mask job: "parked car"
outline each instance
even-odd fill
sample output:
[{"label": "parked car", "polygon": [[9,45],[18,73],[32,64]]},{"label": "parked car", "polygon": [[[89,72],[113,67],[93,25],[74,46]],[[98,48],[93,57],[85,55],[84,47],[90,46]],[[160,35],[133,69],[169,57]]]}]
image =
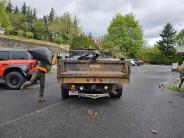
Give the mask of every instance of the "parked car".
[{"label": "parked car", "polygon": [[128,59],[130,62],[132,66],[136,66],[137,65],[134,61],[133,59]]},{"label": "parked car", "polygon": [[144,63],[142,60],[138,59],[133,59],[133,60],[137,67],[138,66],[145,64]]},{"label": "parked car", "polygon": [[138,59],[126,59],[129,60],[132,66],[139,66],[144,64],[144,62],[142,60]]},{"label": "parked car", "polygon": [[19,89],[20,89],[22,84],[27,80],[31,79],[31,75],[36,67],[37,61],[31,58],[33,57],[25,50],[12,49],[0,48],[0,78],[5,80],[5,84],[8,89],[14,89],[12,90]]},{"label": "parked car", "polygon": [[145,64],[144,63],[144,61],[139,59],[140,66],[141,65]]},{"label": "parked car", "polygon": [[5,33],[5,29],[4,28],[0,28],[0,34],[4,34]]},{"label": "parked car", "polygon": [[139,67],[140,63],[138,59],[137,59],[132,59],[137,67],[138,65]]}]

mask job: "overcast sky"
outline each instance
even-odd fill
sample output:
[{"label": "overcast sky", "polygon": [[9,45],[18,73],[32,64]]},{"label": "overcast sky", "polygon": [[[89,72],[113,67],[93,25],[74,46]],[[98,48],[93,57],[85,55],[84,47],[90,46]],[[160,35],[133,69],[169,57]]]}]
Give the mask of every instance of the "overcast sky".
[{"label": "overcast sky", "polygon": [[91,32],[94,36],[98,37],[99,36],[103,36],[106,32],[108,26],[113,17],[117,13],[121,13],[125,14],[131,12],[135,14],[137,20],[139,20],[144,30],[144,38],[152,44],[159,39],[159,34],[163,28],[164,25],[169,21],[177,31],[184,28],[184,0],[11,0],[13,5],[17,5],[21,7],[24,1],[32,8],[36,8],[39,18],[49,13],[52,6],[54,8],[58,16],[63,14],[64,12],[69,11],[73,16],[75,13],[80,20],[80,25],[85,33]]}]

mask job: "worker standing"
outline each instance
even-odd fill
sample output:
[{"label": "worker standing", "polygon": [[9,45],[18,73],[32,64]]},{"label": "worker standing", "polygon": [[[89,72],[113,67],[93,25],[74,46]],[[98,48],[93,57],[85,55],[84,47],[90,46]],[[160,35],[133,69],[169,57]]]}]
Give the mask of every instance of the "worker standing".
[{"label": "worker standing", "polygon": [[179,71],[180,81],[179,87],[180,89],[184,81],[184,60],[182,64],[180,64],[182,65],[177,67]]},{"label": "worker standing", "polygon": [[40,85],[39,92],[39,96],[38,101],[41,102],[46,100],[43,98],[44,94],[45,82],[45,73],[47,73],[51,70],[51,66],[56,64],[57,62],[57,54],[54,54],[52,58],[52,65],[49,65],[42,62],[39,62],[35,69],[35,72],[34,72],[32,77],[30,81],[25,82],[21,87],[21,89],[23,89],[31,85],[37,81],[39,80]]}]

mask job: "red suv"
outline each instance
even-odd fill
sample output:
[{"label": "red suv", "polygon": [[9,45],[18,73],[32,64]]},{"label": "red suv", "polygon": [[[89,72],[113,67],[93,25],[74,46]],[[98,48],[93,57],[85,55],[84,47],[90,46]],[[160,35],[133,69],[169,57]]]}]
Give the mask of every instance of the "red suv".
[{"label": "red suv", "polygon": [[9,89],[14,89],[12,90],[20,89],[22,84],[27,80],[29,80],[30,79],[35,67],[36,67],[37,61],[32,59],[32,56],[25,50],[16,49],[12,49],[0,48],[0,78],[4,79],[5,81],[6,87]]}]

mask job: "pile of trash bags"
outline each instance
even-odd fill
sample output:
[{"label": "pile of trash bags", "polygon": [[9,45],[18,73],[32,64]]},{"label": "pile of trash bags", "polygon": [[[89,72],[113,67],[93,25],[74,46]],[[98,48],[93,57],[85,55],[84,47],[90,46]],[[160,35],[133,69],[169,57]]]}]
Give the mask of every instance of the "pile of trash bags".
[{"label": "pile of trash bags", "polygon": [[53,54],[48,48],[42,47],[40,48],[35,48],[27,51],[33,56],[33,58],[45,64],[50,65],[51,65],[52,61]]},{"label": "pile of trash bags", "polygon": [[88,60],[93,62],[99,59],[100,55],[100,53],[92,51],[90,51],[90,50],[85,53],[86,54],[80,55],[73,55],[67,56],[64,58],[71,60]]}]

